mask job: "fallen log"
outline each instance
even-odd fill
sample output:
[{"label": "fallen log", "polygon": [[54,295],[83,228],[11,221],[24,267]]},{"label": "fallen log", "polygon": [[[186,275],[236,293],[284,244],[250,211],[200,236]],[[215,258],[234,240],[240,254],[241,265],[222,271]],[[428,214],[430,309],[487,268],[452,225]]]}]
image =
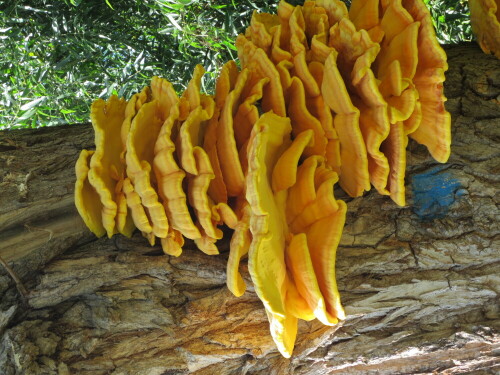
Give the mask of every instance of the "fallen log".
[{"label": "fallen log", "polygon": [[447,48],[450,67],[444,89],[453,121],[452,154],[447,164],[436,164],[422,146],[410,141],[407,174],[407,207],[401,208],[374,191],[352,200],[338,191],[335,196],[348,201],[347,221],[337,255],[337,281],[348,318],[336,327],[327,327],[316,321],[301,322],[293,358],[283,359],[271,340],[266,314],[253,289],[244,263],[242,272],[249,288],[241,298],[234,297],[224,285],[228,243],[220,243],[221,256],[206,256],[188,242],[180,258],[165,256],[159,247],[150,247],[139,234],[130,239],[121,236],[97,239],[85,228],[73,204],[74,164],[81,149],[93,147],[93,133],[89,124],[0,133],[0,256],[8,267],[0,267],[0,373],[9,374],[336,374],[493,373],[500,370],[500,306],[497,299],[500,288],[499,170],[500,162],[500,61],[484,54],[473,44]]}]

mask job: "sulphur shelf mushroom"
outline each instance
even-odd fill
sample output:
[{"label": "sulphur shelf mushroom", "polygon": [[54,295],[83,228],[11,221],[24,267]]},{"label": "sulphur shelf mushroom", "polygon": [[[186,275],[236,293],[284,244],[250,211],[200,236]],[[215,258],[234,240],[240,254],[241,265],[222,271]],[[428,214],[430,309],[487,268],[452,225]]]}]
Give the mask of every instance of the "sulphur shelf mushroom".
[{"label": "sulphur shelf mushroom", "polygon": [[[169,81],[154,76],[150,85],[126,101],[113,96],[107,101],[98,100],[92,105],[91,117],[95,133],[96,151],[82,151],[76,165],[75,204],[85,223],[96,236],[119,233],[130,236],[136,227],[153,245],[158,239],[166,255],[181,256],[185,237],[191,239],[199,249],[209,255],[218,255],[217,241],[223,237],[222,224],[233,229],[227,266],[227,287],[236,296],[244,295],[249,278],[269,317],[271,334],[280,353],[286,357],[292,356],[299,320],[317,319],[325,325],[335,325],[345,317],[335,277],[336,253],[346,216],[347,204],[335,198],[334,189],[338,183],[350,197],[360,197],[373,186],[380,194],[389,195],[397,205],[405,205],[406,146],[410,137],[425,145],[437,162],[446,162],[450,152],[450,116],[445,109],[442,83],[447,66],[446,56],[436,40],[429,13],[422,0],[353,0],[350,10],[339,0],[306,0],[302,6],[293,6],[281,0],[276,15],[253,13],[248,29],[235,40],[241,67],[232,60],[223,65],[217,80],[214,96],[200,92],[204,69],[198,65],[185,91],[178,95]],[[240,271],[240,264],[247,256],[249,277]]]},{"label": "sulphur shelf mushroom", "polygon": [[499,0],[469,0],[469,4],[471,19],[471,23],[473,31],[482,50],[488,54],[493,54],[498,58],[500,58],[500,4]]}]

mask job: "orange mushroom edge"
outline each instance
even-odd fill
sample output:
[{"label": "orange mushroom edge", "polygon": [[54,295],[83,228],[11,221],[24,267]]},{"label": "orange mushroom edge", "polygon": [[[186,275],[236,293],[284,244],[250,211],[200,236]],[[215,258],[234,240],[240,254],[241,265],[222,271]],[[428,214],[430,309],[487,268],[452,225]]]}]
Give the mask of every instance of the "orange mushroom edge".
[{"label": "orange mushroom edge", "polygon": [[471,19],[471,23],[472,29],[481,48],[486,54],[493,54],[498,58],[500,58],[500,2],[493,0],[469,0],[469,4]]}]

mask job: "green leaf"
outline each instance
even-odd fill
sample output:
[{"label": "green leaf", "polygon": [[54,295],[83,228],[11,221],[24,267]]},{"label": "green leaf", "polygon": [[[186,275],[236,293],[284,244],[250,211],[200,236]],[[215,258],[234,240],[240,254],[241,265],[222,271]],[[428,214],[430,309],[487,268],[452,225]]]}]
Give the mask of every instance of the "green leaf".
[{"label": "green leaf", "polygon": [[179,24],[171,14],[167,14],[166,16],[170,22],[171,22],[174,27],[180,31],[183,31],[182,27]]},{"label": "green leaf", "polygon": [[110,8],[113,10],[114,10],[113,6],[110,4],[109,0],[105,0],[106,3],[109,7]]},{"label": "green leaf", "polygon": [[32,117],[36,112],[36,108],[32,108],[25,112],[19,117],[17,119],[15,122],[15,124],[19,124]]},{"label": "green leaf", "polygon": [[32,108],[33,108],[42,102],[47,98],[45,97],[41,97],[32,101],[21,106],[20,109],[22,111],[26,111],[31,109]]}]

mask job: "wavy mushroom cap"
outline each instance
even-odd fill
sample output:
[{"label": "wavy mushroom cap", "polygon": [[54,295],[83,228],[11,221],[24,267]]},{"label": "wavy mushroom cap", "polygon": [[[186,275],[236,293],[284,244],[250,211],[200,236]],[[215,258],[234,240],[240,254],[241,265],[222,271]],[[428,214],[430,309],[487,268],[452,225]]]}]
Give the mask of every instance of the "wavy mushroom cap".
[{"label": "wavy mushroom cap", "polygon": [[154,235],[160,238],[165,238],[168,233],[169,225],[165,209],[158,196],[156,187],[157,183],[154,173],[151,173],[154,162],[154,150],[163,122],[161,116],[162,113],[159,100],[155,99],[141,107],[132,121],[129,134],[127,141],[125,158],[127,165],[126,171],[131,183],[134,185],[135,192],[140,196],[143,207],[144,206],[151,221]]},{"label": "wavy mushroom cap", "polygon": [[493,54],[498,58],[500,58],[500,4],[494,0],[469,0],[469,5],[471,16],[471,22],[474,33],[481,48],[487,54]]},{"label": "wavy mushroom cap", "polygon": [[76,177],[75,188],[75,204],[77,209],[85,224],[97,237],[101,237],[106,234],[106,230],[103,225],[102,219],[103,205],[101,202],[99,194],[89,182],[88,177],[90,159],[94,153],[94,151],[82,150],[76,163],[75,168]]},{"label": "wavy mushroom cap", "polygon": [[90,169],[88,172],[88,178],[90,183],[99,195],[103,206],[102,217],[102,223],[109,237],[117,232],[115,220],[116,220],[117,208],[115,192],[117,183],[124,172],[124,166],[120,156],[122,149],[121,138],[116,135],[121,133],[121,127],[125,117],[126,101],[113,95],[107,102],[101,99],[95,101],[91,107],[91,119],[94,130],[96,150],[90,160]]}]

